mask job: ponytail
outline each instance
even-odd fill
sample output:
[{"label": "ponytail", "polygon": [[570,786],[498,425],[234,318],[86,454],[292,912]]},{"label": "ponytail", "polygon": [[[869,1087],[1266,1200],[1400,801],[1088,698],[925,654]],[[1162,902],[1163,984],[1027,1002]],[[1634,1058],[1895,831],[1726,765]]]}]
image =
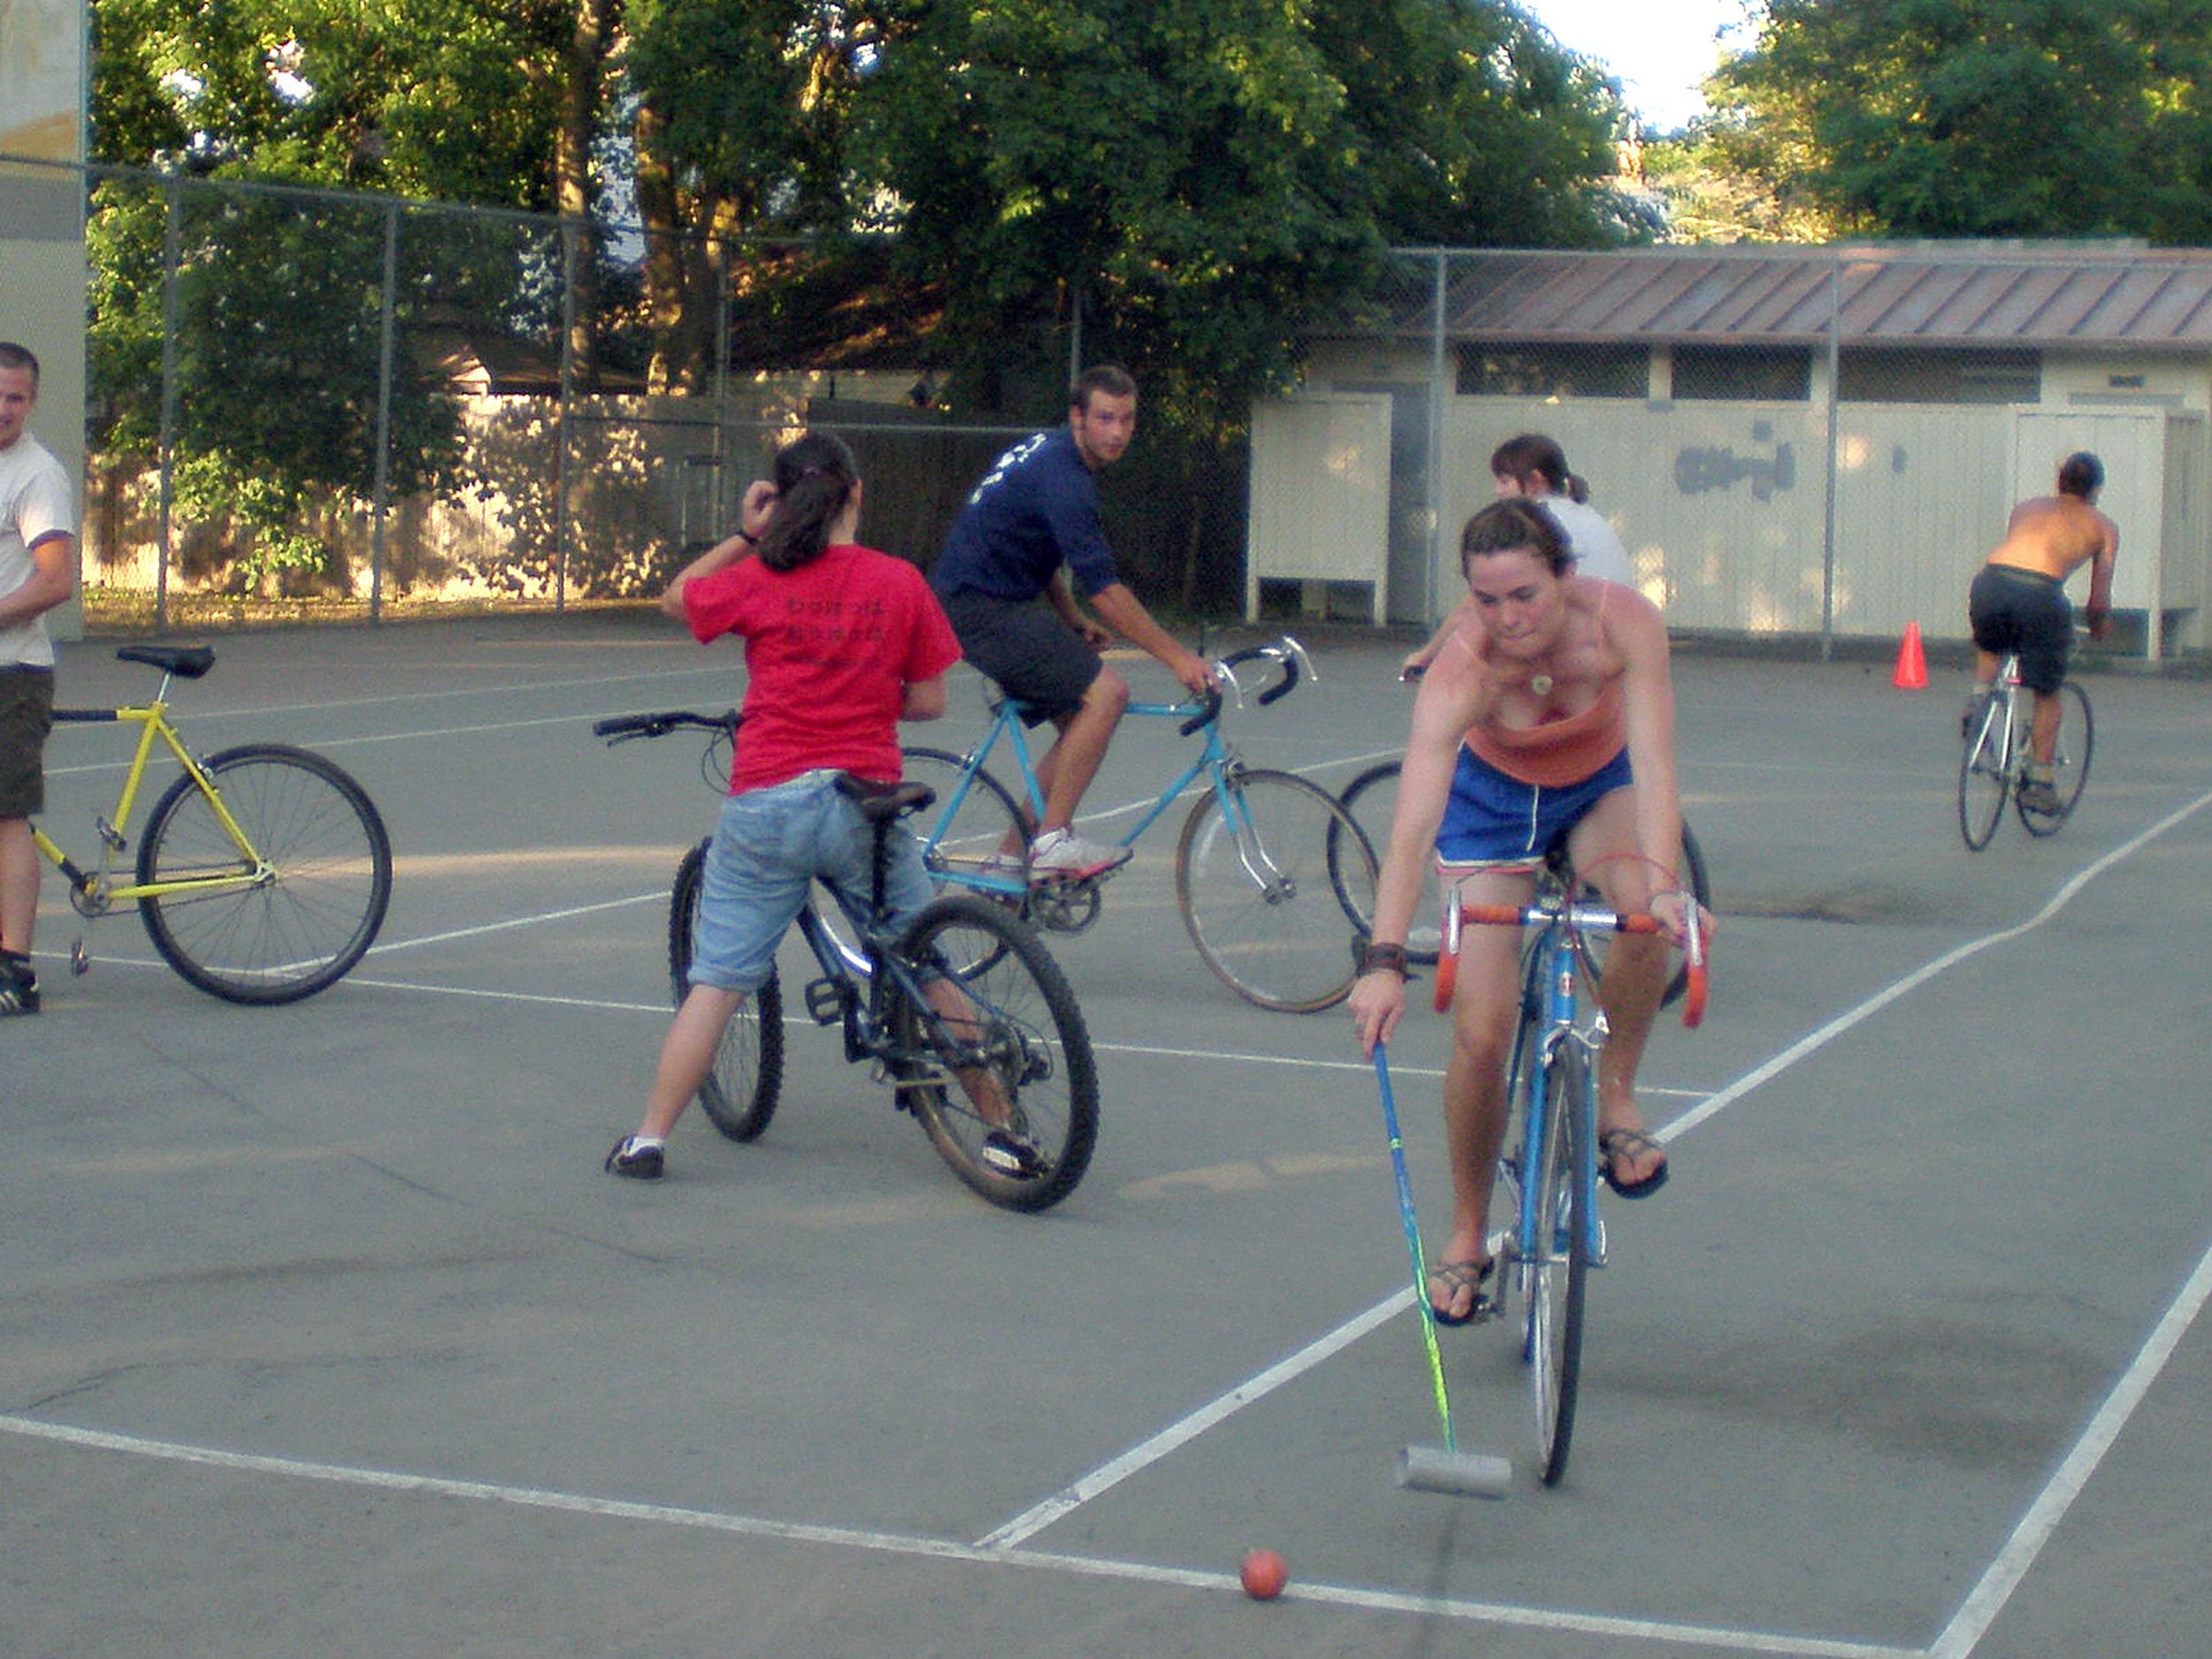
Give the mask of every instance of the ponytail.
[{"label": "ponytail", "polygon": [[812,563],[827,549],[829,530],[850,498],[858,478],[854,458],[846,443],[828,432],[813,432],[781,450],[772,470],[777,501],[760,540],[757,555],[770,570],[786,573]]}]

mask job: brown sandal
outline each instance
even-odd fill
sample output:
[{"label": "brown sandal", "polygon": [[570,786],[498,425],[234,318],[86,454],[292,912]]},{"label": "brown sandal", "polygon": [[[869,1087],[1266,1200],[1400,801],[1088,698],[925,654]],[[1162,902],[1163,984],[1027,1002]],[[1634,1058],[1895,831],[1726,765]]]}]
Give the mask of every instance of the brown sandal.
[{"label": "brown sandal", "polygon": [[1617,1128],[1601,1133],[1598,1143],[1602,1160],[1601,1177],[1618,1196],[1628,1200],[1646,1197],[1665,1184],[1670,1167],[1663,1160],[1657,1168],[1640,1180],[1623,1182],[1614,1171],[1617,1159],[1634,1159],[1652,1152],[1664,1152],[1661,1143],[1641,1130]]},{"label": "brown sandal", "polygon": [[1451,1327],[1460,1327],[1488,1316],[1494,1310],[1493,1301],[1481,1288],[1495,1271],[1494,1258],[1478,1262],[1471,1259],[1440,1263],[1428,1268],[1426,1276],[1431,1284],[1442,1283],[1452,1298],[1463,1288],[1472,1293],[1468,1312],[1456,1316],[1438,1307],[1432,1297],[1429,1301],[1429,1310],[1437,1325]]}]

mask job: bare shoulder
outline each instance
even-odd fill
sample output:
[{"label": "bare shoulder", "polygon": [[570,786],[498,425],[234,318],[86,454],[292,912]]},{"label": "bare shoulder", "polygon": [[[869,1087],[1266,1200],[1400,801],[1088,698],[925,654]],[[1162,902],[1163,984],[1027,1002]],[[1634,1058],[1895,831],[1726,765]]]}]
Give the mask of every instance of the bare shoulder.
[{"label": "bare shoulder", "polygon": [[1606,641],[1624,652],[1633,649],[1666,648],[1667,637],[1663,614],[1655,604],[1639,591],[1624,586],[1586,579],[1578,581],[1574,603],[1589,610]]}]

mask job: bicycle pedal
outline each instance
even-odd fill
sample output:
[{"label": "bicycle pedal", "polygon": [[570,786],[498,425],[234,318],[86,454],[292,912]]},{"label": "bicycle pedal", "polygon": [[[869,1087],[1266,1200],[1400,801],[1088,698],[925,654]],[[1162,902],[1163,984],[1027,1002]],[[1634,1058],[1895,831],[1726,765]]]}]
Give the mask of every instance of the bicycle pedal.
[{"label": "bicycle pedal", "polygon": [[805,987],[803,1000],[809,1014],[816,1024],[826,1026],[839,1024],[856,1005],[856,993],[849,982],[833,976],[826,976],[809,983]]},{"label": "bicycle pedal", "polygon": [[70,968],[73,977],[82,977],[90,971],[92,960],[83,941],[81,937],[73,943],[70,962]]}]

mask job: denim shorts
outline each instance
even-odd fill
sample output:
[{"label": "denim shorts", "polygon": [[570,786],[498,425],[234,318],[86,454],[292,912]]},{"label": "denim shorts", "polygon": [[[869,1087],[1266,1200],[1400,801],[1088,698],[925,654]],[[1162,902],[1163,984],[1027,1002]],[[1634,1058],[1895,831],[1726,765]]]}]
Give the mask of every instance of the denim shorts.
[{"label": "denim shorts", "polygon": [[1437,863],[1445,867],[1479,865],[1526,868],[1541,860],[1555,840],[1567,833],[1603,796],[1632,783],[1632,774],[1625,749],[1590,778],[1571,785],[1546,788],[1514,779],[1476,757],[1462,745],[1436,846]]},{"label": "denim shorts", "polygon": [[[853,800],[838,788],[839,772],[821,769],[777,785],[731,795],[725,803],[708,852],[694,932],[690,983],[748,993],[757,990],[772,973],[778,948],[817,879],[826,881],[864,916],[870,905],[873,830]],[[901,927],[935,896],[918,841],[911,833],[895,829],[889,841],[886,896],[893,926]]]},{"label": "denim shorts", "polygon": [[44,810],[44,792],[42,758],[44,742],[52,725],[55,677],[51,670],[29,667],[0,668],[0,819],[27,818]]}]

